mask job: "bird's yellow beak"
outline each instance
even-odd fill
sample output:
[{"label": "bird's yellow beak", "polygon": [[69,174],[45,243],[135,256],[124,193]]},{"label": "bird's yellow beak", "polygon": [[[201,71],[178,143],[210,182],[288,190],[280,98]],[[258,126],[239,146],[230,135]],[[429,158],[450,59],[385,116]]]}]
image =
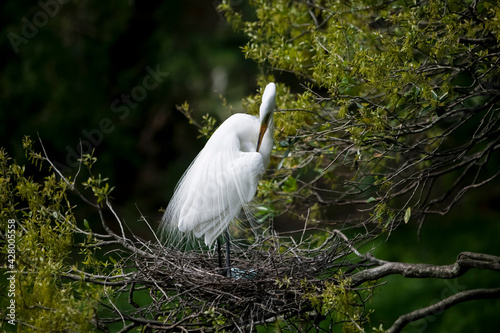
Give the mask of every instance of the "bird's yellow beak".
[{"label": "bird's yellow beak", "polygon": [[263,137],[268,127],[268,122],[264,122],[263,124],[262,122],[260,129],[258,139],[256,152],[260,152],[259,151],[262,141]]}]

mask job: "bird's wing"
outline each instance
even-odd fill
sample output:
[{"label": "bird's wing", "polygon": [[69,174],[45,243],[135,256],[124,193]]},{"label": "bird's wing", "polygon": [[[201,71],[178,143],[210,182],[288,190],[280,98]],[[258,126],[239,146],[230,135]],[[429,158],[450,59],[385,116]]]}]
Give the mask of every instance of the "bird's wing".
[{"label": "bird's wing", "polygon": [[192,231],[196,237],[205,236],[205,242],[209,247],[239,213],[243,205],[249,202],[255,194],[259,180],[264,171],[264,166],[261,154],[254,152],[242,152],[236,149],[216,151],[203,149],[183,176],[165,213],[161,223],[168,223],[172,227],[176,226],[182,232]]}]

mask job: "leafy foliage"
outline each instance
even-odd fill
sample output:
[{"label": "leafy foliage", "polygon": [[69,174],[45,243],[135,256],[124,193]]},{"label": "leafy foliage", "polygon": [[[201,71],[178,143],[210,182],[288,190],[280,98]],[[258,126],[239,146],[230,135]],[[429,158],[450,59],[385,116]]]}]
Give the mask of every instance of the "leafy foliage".
[{"label": "leafy foliage", "polygon": [[[15,245],[15,273],[16,280],[15,297],[17,325],[28,327],[35,327],[46,332],[59,331],[88,332],[93,327],[92,322],[97,305],[104,291],[104,287],[80,281],[76,282],[64,278],[65,273],[77,266],[73,258],[75,254],[73,248],[76,244],[75,234],[79,231],[73,209],[68,197],[68,184],[53,173],[37,180],[34,176],[28,176],[27,167],[18,164],[9,157],[3,148],[0,153],[1,193],[0,197],[1,217],[1,230],[7,230],[7,220],[12,219],[16,220]],[[30,152],[32,143],[29,138],[25,138],[24,145],[33,164],[42,166],[41,156]],[[82,251],[95,252],[87,246],[94,244],[89,233],[88,244],[79,244]],[[5,243],[2,247],[2,255],[8,251]],[[2,310],[7,308],[6,303],[2,303]],[[4,328],[11,325],[3,322]],[[8,297],[2,297],[3,300],[9,301]],[[7,292],[5,287],[1,292]]]},{"label": "leafy foliage", "polygon": [[[303,89],[294,93],[284,85],[279,85],[276,142],[279,168],[272,182],[282,186],[265,186],[275,189],[274,206],[280,202],[281,210],[299,212],[310,209],[309,222],[330,220],[335,225],[347,223],[353,226],[372,226],[374,234],[397,227],[402,222],[423,223],[425,216],[435,213],[444,214],[469,190],[493,180],[498,174],[493,166],[498,159],[499,107],[498,83],[500,78],[498,62],[499,20],[500,7],[495,2],[429,1],[286,1],[254,1],[256,20],[246,18],[225,2],[219,6],[233,26],[246,34],[250,40],[244,48],[245,56],[273,70],[275,74],[292,72]],[[339,205],[350,211],[350,217],[335,220],[328,212]],[[292,176],[298,184],[291,205],[290,190],[285,183]],[[248,109],[254,110],[257,98],[248,98]]]},{"label": "leafy foliage", "polygon": [[[226,1],[218,7],[235,29],[244,32],[249,40],[243,49],[245,55],[273,73],[273,78],[261,76],[261,85],[268,80],[287,81],[292,87],[279,83],[275,160],[276,172],[261,184],[267,204],[259,210],[273,212],[272,216],[278,218],[285,216],[303,221],[309,228],[328,225],[350,231],[354,240],[362,241],[390,233],[402,224],[417,224],[420,229],[429,214],[445,215],[471,191],[498,179],[500,116],[499,16],[500,8],[495,1],[381,1],[361,0],[339,1],[257,1],[251,1],[256,10],[256,17],[247,17]],[[249,97],[246,101],[247,109],[255,113],[258,97]],[[327,300],[332,292],[327,288],[319,299]]]}]

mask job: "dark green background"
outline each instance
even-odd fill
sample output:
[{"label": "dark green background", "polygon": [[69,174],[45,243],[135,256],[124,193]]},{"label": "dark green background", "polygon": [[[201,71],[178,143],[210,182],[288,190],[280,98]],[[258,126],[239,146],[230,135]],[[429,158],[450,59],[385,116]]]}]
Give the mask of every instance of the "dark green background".
[{"label": "dark green background", "polygon": [[[81,139],[84,153],[94,149],[99,160],[94,171],[110,178],[110,184],[116,187],[112,195],[116,205],[128,221],[137,217],[136,203],[154,224],[162,215],[157,211],[166,205],[176,183],[192,159],[204,144],[204,139],[197,139],[198,132],[175,107],[187,100],[195,112],[194,117],[199,121],[204,113],[209,113],[223,121],[231,112],[222,106],[219,97],[221,93],[236,110],[242,112],[241,97],[257,91],[255,80],[257,67],[251,60],[245,60],[240,48],[245,42],[242,36],[233,32],[216,9],[217,2],[199,0],[183,1],[66,1],[57,2],[51,0],[40,2],[4,1],[1,6],[0,73],[0,144],[21,163],[23,155],[21,140],[25,134],[35,139],[38,132],[51,158],[69,175],[75,174]],[[154,81],[149,77],[152,70],[162,72]],[[226,76],[227,85],[217,83]],[[86,181],[85,175],[81,175],[81,181]]]}]

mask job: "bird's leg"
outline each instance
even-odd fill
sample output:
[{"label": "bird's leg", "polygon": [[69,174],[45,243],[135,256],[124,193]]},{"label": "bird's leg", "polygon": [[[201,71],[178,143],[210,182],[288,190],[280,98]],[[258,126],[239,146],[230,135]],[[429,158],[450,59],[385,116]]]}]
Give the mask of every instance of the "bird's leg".
[{"label": "bird's leg", "polygon": [[223,269],[222,257],[221,248],[221,242],[219,237],[217,240],[217,245],[218,259],[219,271],[221,275],[229,277],[231,276],[230,259],[230,245],[229,234],[227,230],[226,230],[224,234],[225,239],[226,255],[226,265]]},{"label": "bird's leg", "polygon": [[227,277],[231,277],[230,257],[230,243],[228,230],[226,230],[225,232],[225,236],[226,254],[226,275]]},{"label": "bird's leg", "polygon": [[221,247],[221,243],[219,237],[217,240],[217,244],[218,260],[219,270],[220,274],[226,276],[226,269],[223,269]]}]

